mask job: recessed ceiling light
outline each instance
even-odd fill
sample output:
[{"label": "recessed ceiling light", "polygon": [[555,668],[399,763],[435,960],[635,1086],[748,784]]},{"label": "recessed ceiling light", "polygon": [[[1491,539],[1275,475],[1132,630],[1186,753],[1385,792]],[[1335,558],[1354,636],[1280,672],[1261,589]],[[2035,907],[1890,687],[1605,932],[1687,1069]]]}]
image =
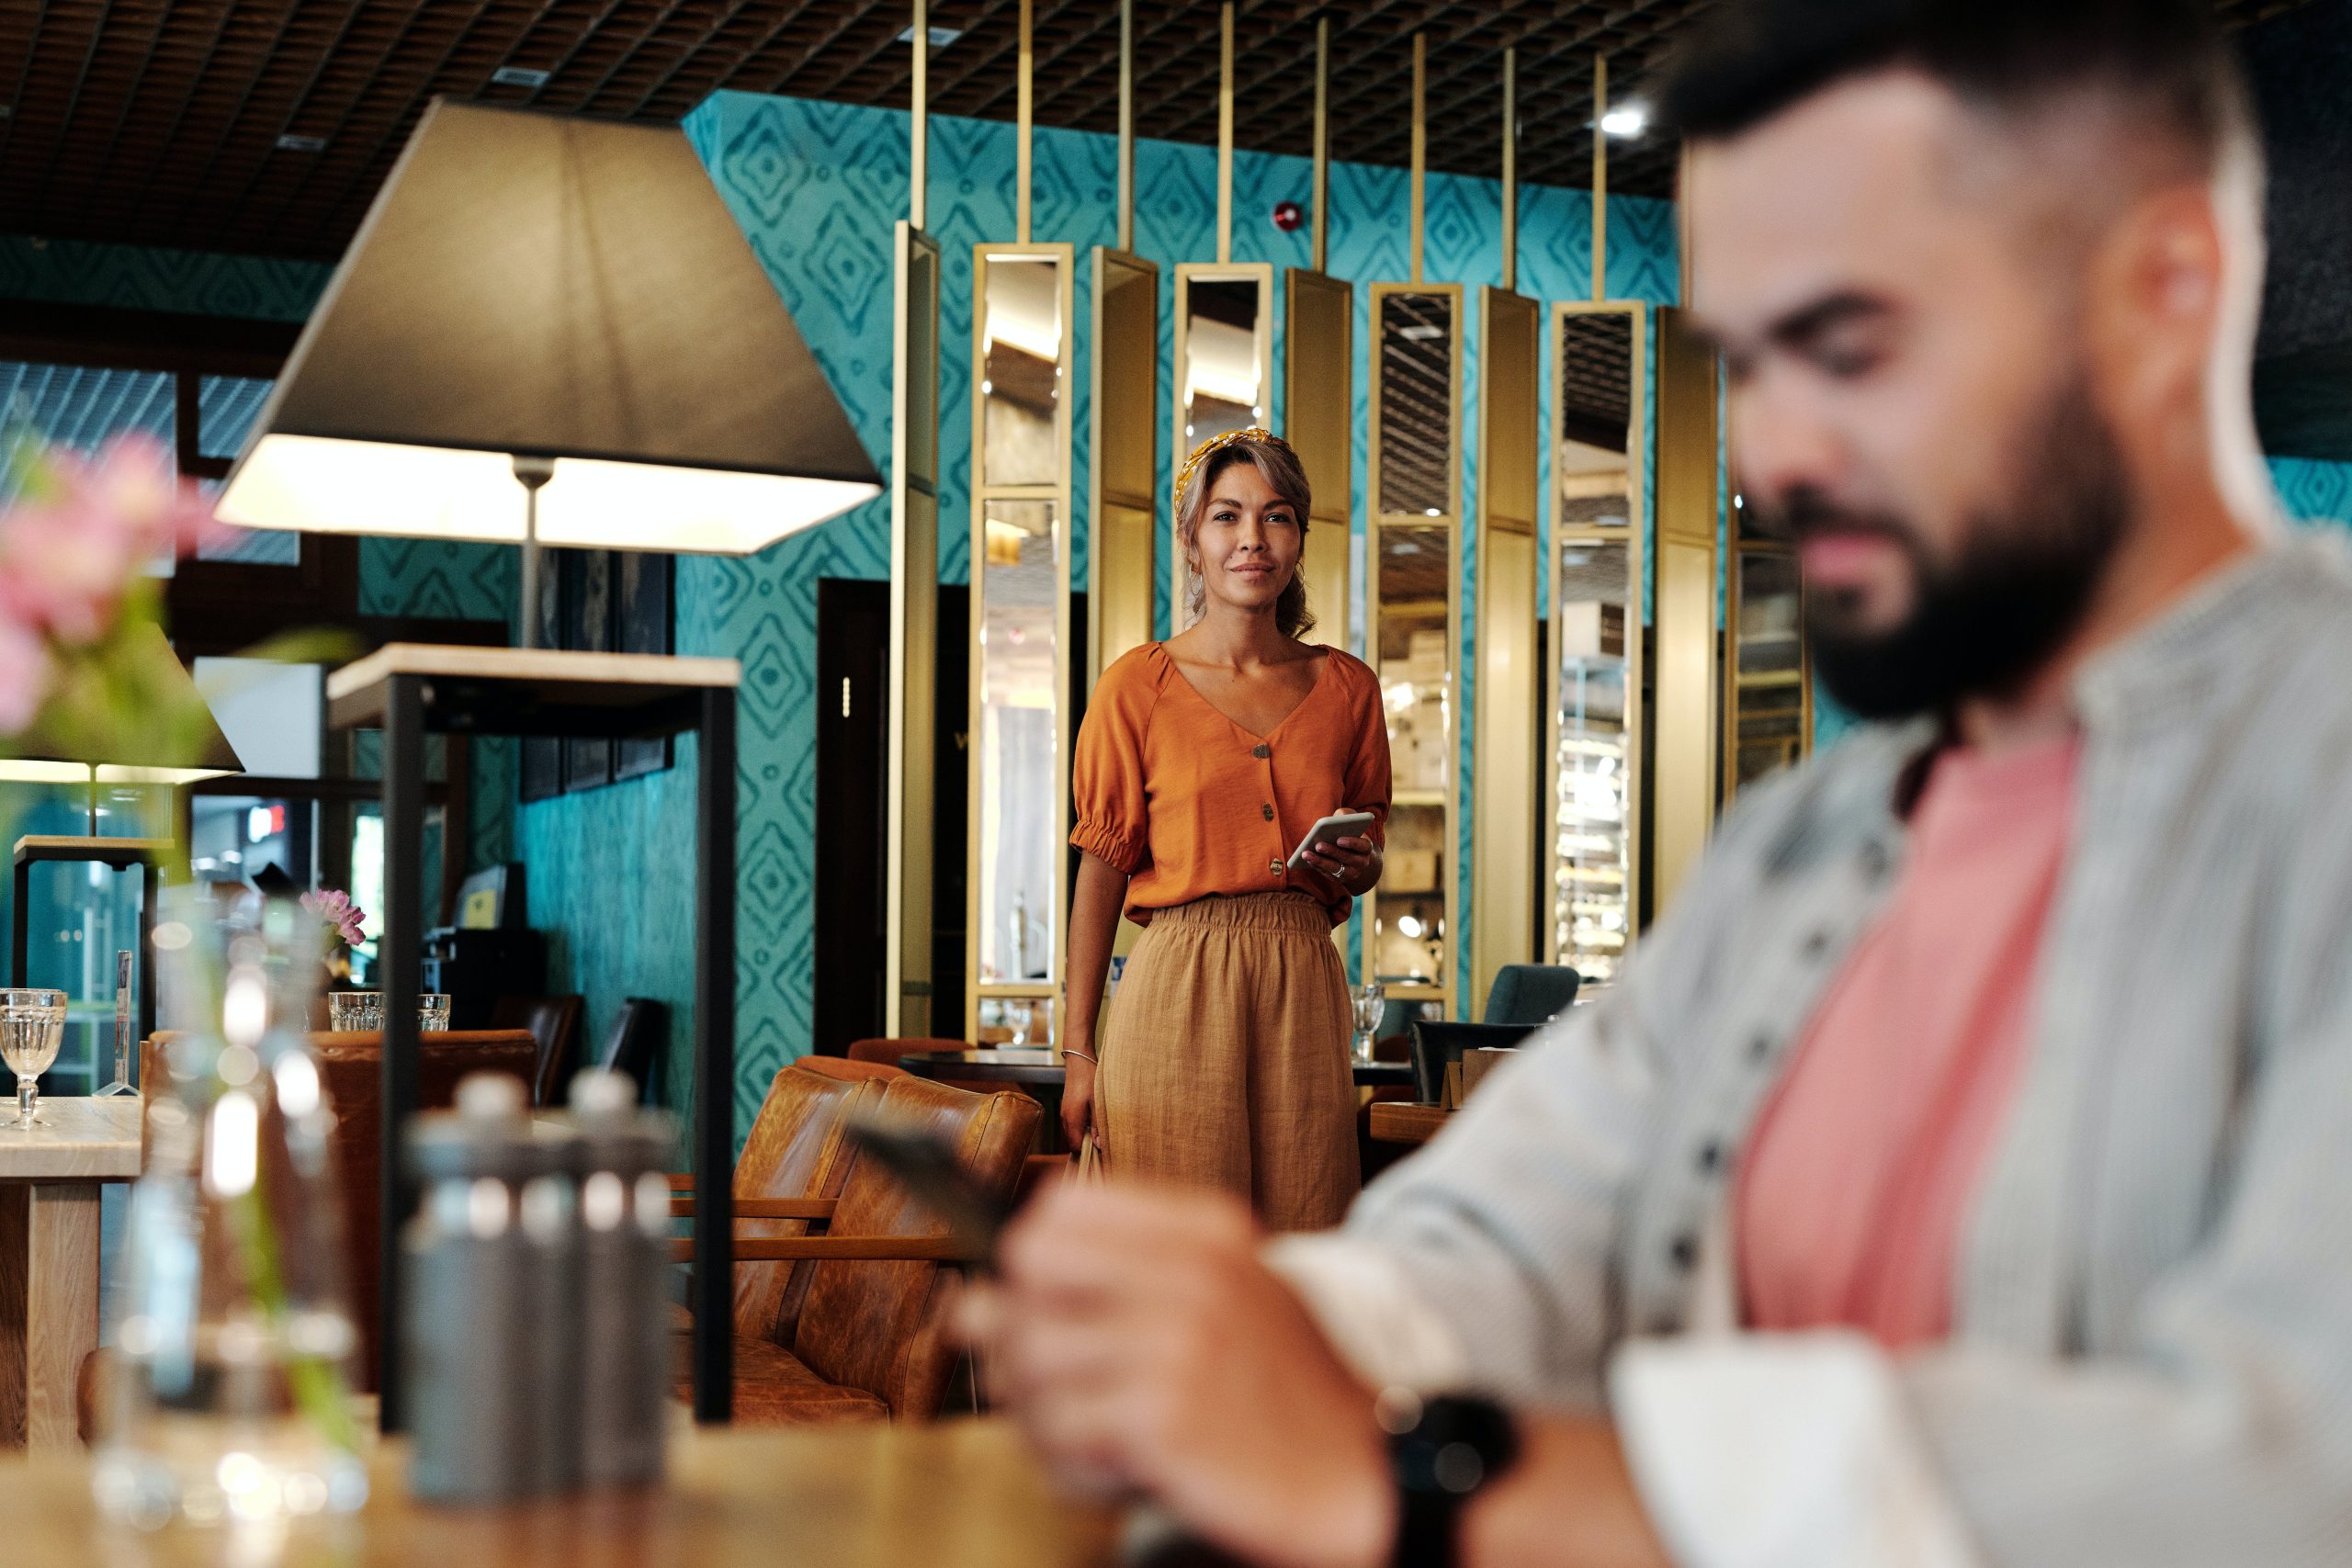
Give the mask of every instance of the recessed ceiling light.
[{"label": "recessed ceiling light", "polygon": [[[964,29],[933,26],[928,28],[930,46],[933,51],[943,50],[957,40],[963,34]],[[909,43],[913,41],[914,28],[910,25],[898,35],[896,41]]]},{"label": "recessed ceiling light", "polygon": [[547,71],[505,65],[493,72],[492,81],[497,85],[536,89],[545,85],[551,74]]},{"label": "recessed ceiling light", "polygon": [[1601,129],[1606,134],[1623,139],[1636,138],[1643,134],[1648,124],[1648,111],[1645,104],[1629,102],[1608,110],[1601,118]]},{"label": "recessed ceiling light", "polygon": [[280,135],[275,142],[277,150],[294,152],[313,153],[322,152],[326,145],[325,139],[315,136],[288,133]]}]

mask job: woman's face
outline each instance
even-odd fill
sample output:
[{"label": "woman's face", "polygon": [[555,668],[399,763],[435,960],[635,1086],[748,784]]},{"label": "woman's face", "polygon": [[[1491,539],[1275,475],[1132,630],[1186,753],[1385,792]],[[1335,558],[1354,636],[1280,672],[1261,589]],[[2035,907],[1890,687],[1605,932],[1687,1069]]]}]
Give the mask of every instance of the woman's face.
[{"label": "woman's face", "polygon": [[1195,547],[1197,565],[1208,600],[1250,612],[1269,611],[1293,581],[1303,551],[1304,522],[1294,506],[1282,499],[1250,461],[1231,462],[1217,474],[1198,525]]}]

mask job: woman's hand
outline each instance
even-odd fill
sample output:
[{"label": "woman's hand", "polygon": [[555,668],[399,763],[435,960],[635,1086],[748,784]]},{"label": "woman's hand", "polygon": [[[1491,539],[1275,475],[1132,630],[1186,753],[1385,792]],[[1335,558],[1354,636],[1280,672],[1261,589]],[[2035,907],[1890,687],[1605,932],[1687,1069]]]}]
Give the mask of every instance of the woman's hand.
[{"label": "woman's hand", "polygon": [[1087,1055],[1064,1055],[1065,1077],[1060,1112],[1063,1129],[1072,1153],[1081,1149],[1091,1124],[1096,1063],[1086,1058],[1095,1052],[1091,1039],[1074,1047]]},{"label": "woman's hand", "polygon": [[1366,837],[1344,837],[1313,846],[1301,862],[1351,897],[1360,897],[1376,886],[1384,865],[1380,848]]}]

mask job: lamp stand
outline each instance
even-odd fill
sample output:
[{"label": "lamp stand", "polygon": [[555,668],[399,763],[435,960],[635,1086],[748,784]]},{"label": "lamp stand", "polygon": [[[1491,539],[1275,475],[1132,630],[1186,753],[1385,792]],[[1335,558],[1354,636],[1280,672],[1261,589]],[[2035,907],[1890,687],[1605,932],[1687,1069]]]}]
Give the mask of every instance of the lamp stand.
[{"label": "lamp stand", "polygon": [[526,491],[526,532],[522,546],[521,572],[521,616],[520,647],[528,649],[538,648],[541,549],[537,536],[538,492],[552,477],[554,469],[551,458],[516,456],[513,460],[514,474]]}]

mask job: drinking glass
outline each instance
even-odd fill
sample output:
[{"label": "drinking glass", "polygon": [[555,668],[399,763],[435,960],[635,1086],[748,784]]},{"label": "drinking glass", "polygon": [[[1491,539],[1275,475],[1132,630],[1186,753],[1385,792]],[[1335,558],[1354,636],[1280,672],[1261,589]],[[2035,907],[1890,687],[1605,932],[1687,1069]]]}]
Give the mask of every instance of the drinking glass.
[{"label": "drinking glass", "polygon": [[60,1047],[66,1010],[66,995],[58,989],[0,988],[0,1059],[17,1077],[17,1116],[14,1125],[24,1130],[48,1120],[36,1115],[39,1099],[36,1078],[52,1065]]},{"label": "drinking glass", "polygon": [[420,1032],[446,1032],[449,1027],[451,1002],[449,995],[442,993],[422,993],[419,997],[418,1013]]},{"label": "drinking glass", "polygon": [[1351,995],[1354,1029],[1351,1055],[1353,1061],[1361,1066],[1374,1061],[1374,1034],[1385,1010],[1385,988],[1378,982],[1368,982],[1357,987]]},{"label": "drinking glass", "polygon": [[328,994],[331,1028],[339,1032],[379,1032],[382,1026],[382,1006],[380,993],[370,991],[335,991]]}]

